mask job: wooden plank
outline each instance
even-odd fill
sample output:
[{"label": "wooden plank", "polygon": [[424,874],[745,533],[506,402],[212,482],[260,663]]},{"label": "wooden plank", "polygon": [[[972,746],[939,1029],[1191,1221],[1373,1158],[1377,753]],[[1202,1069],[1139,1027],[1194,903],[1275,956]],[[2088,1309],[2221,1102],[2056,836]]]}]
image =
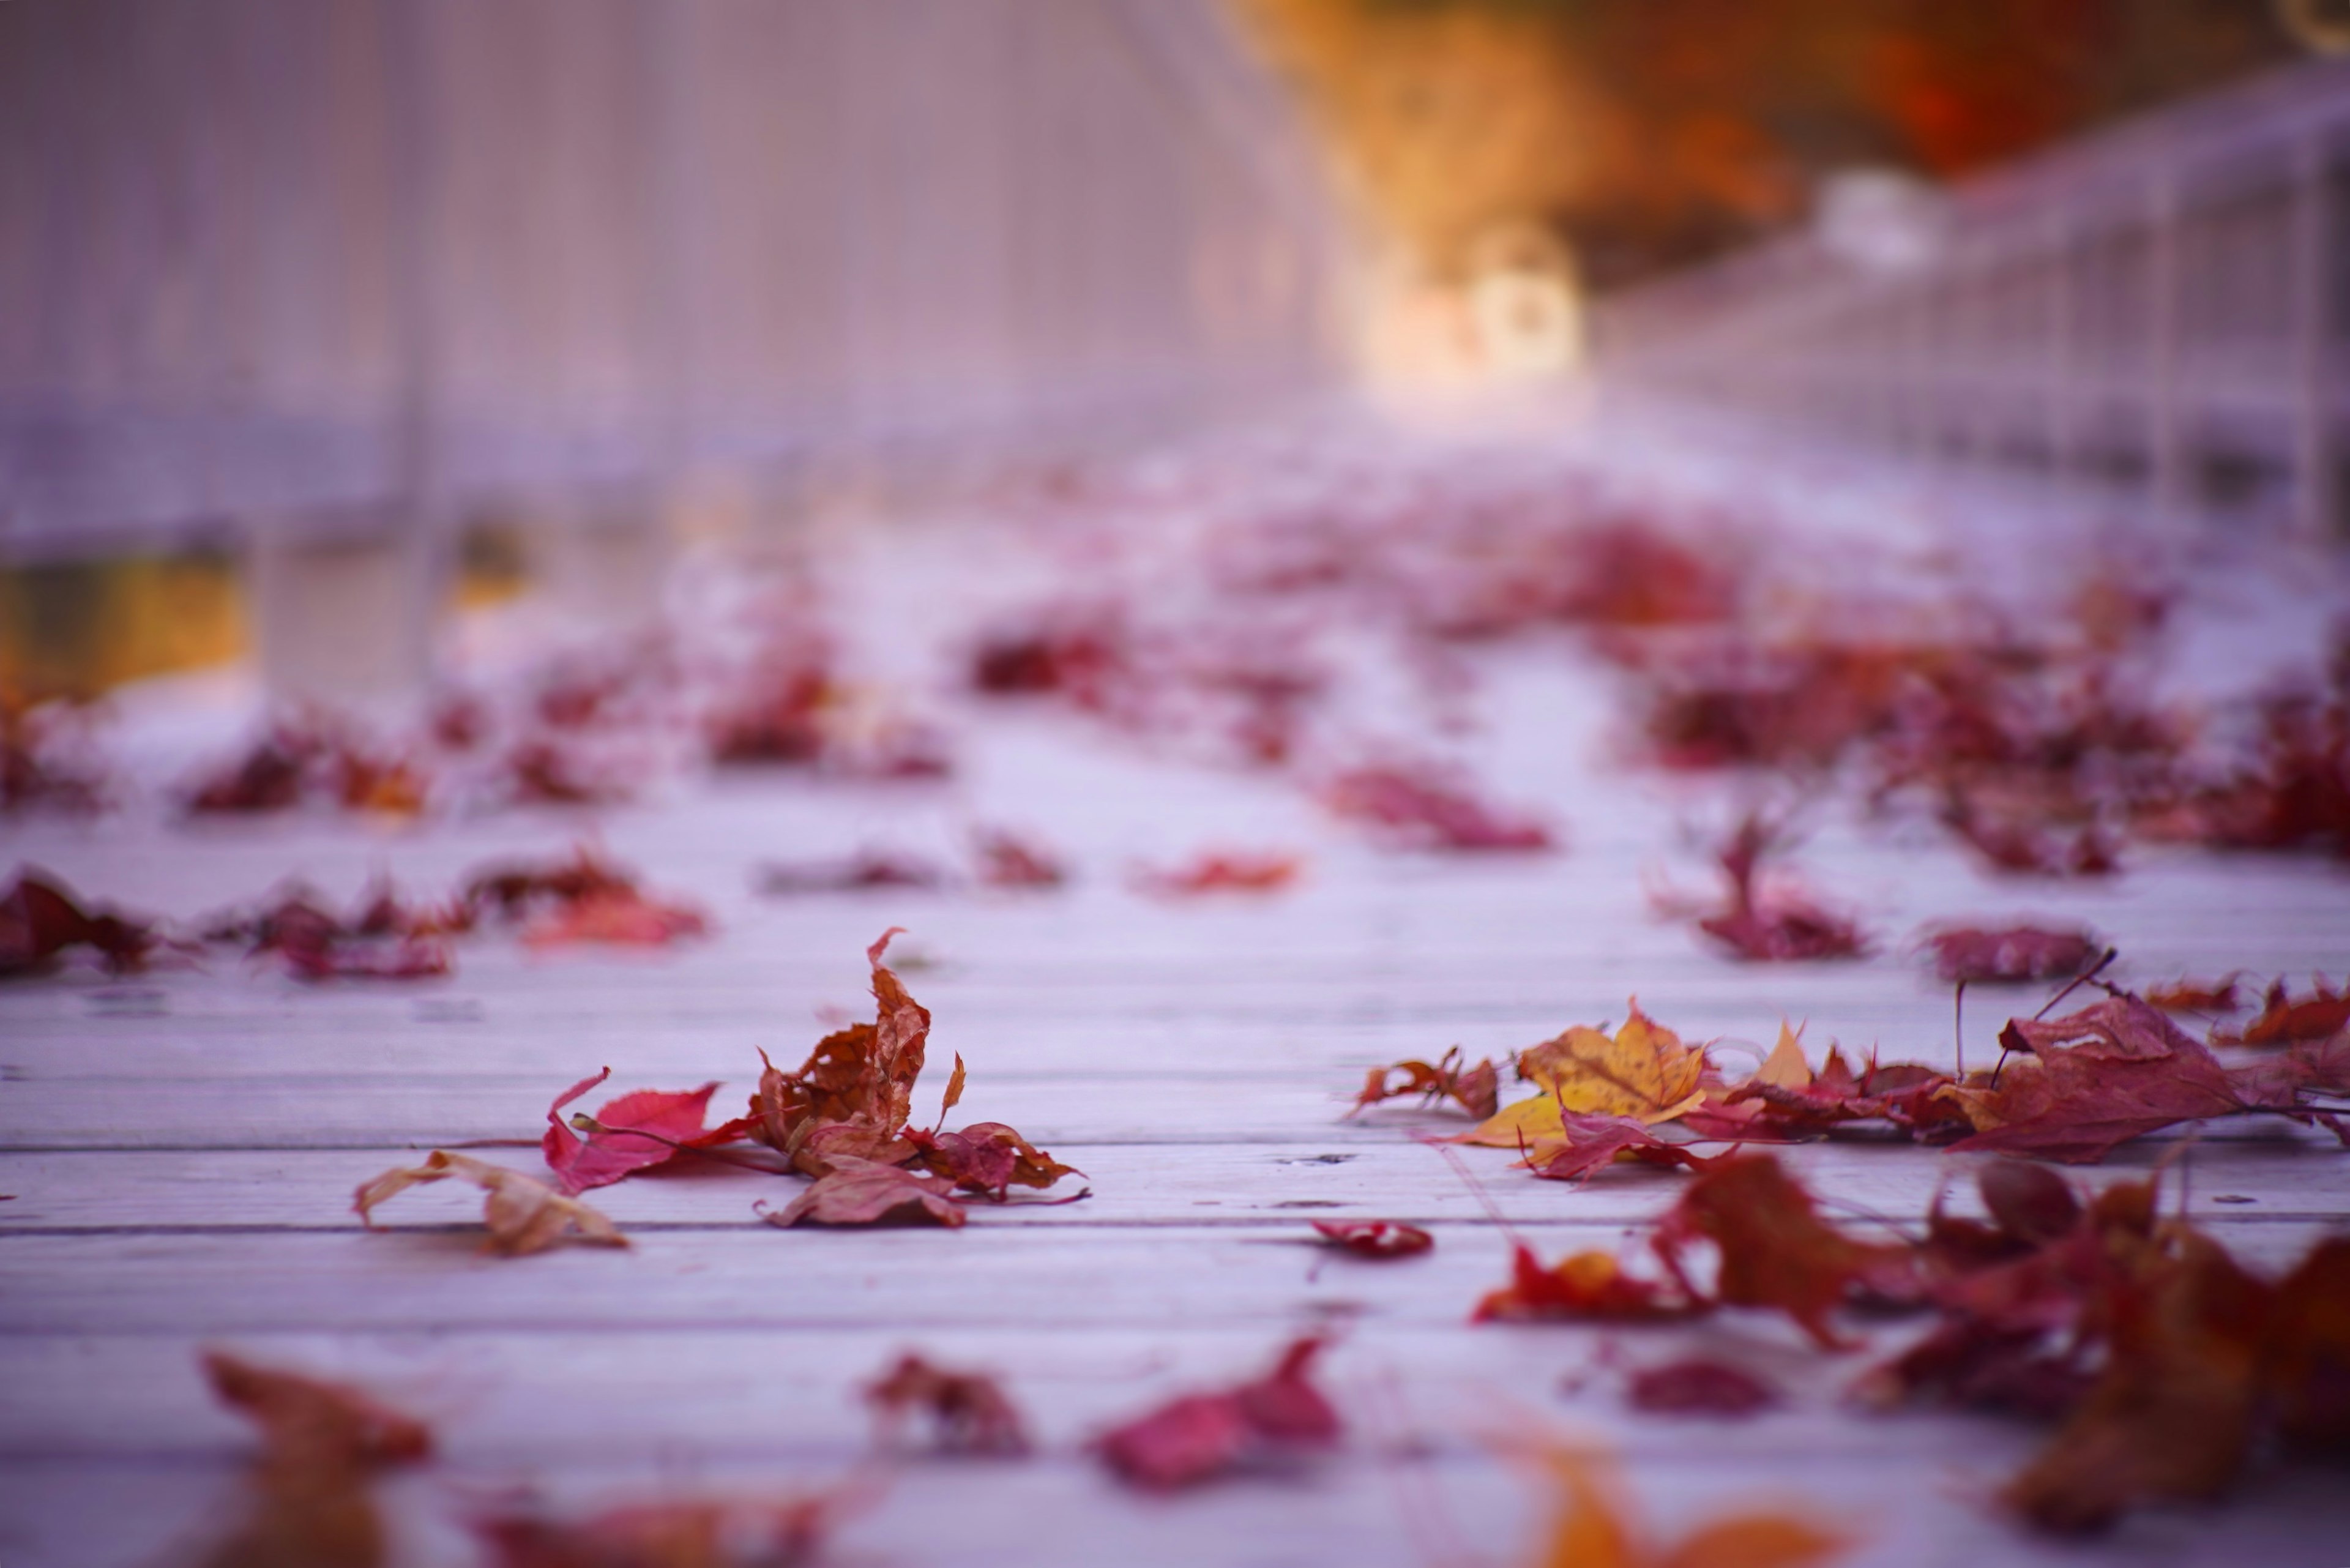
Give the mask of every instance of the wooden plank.
[{"label": "wooden plank", "polygon": [[[1580,1185],[1537,1180],[1516,1167],[1513,1152],[1464,1147],[1457,1155],[1485,1190],[1482,1199],[1431,1150],[1409,1139],[1406,1126],[1446,1133],[1465,1125],[1460,1118],[1413,1117],[1346,1124],[1347,1137],[1251,1144],[1185,1142],[1059,1145],[1055,1153],[1082,1168],[1095,1197],[1067,1209],[983,1210],[993,1225],[1260,1224],[1302,1230],[1315,1217],[1395,1218],[1418,1222],[1477,1223],[1490,1204],[1508,1220],[1636,1223],[1652,1219],[1679,1196],[1685,1175],[1618,1166]],[[338,1150],[88,1151],[0,1155],[0,1237],[23,1232],[356,1228],[349,1198],[360,1180],[418,1158],[415,1150],[384,1147]],[[2240,1127],[2237,1138],[2146,1139],[2073,1175],[2089,1187],[2143,1178],[2162,1161],[2165,1210],[2176,1210],[2184,1187],[2188,1212],[2208,1226],[2320,1219],[2350,1213],[2350,1158],[2329,1136],[2277,1122]],[[1980,1213],[1971,1177],[1981,1157],[1917,1154],[1879,1141],[1851,1140],[1780,1147],[1772,1152],[1843,1214],[1916,1227],[1939,1189],[1953,1213]],[[781,1203],[802,1189],[800,1181],[704,1162],[689,1172],[640,1177],[586,1195],[626,1227],[738,1225],[754,1202]],[[489,1149],[482,1157],[545,1175],[536,1149]],[[396,1227],[421,1195],[385,1208],[380,1219]]]}]

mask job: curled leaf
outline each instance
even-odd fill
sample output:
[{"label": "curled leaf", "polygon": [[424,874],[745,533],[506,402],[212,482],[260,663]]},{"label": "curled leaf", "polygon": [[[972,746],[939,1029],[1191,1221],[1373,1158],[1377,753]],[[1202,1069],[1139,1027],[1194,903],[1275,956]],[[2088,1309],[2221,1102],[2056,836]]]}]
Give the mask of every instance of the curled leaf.
[{"label": "curled leaf", "polygon": [[354,1207],[365,1224],[374,1229],[373,1209],[407,1189],[455,1177],[484,1189],[484,1222],[489,1231],[488,1248],[509,1257],[537,1252],[565,1241],[622,1247],[629,1244],[608,1216],[521,1172],[463,1155],[434,1149],[422,1166],[390,1169],[358,1188]]},{"label": "curled leaf", "polygon": [[943,1179],[875,1161],[844,1155],[833,1158],[827,1170],[782,1211],[761,1213],[768,1223],[786,1228],[804,1222],[830,1226],[858,1226],[883,1222],[931,1223],[955,1229],[966,1223],[963,1207],[953,1199],[954,1184]]}]

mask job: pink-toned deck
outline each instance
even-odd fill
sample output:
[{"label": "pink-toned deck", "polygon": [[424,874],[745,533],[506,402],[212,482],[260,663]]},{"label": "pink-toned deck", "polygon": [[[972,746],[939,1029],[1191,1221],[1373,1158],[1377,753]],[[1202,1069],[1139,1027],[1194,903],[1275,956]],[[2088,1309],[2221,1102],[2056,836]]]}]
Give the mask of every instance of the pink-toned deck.
[{"label": "pink-toned deck", "polygon": [[[390,1490],[413,1561],[463,1563],[467,1500],[519,1481],[572,1501],[826,1483],[871,1450],[857,1386],[902,1348],[996,1371],[1034,1417],[1043,1452],[1024,1463],[910,1459],[835,1547],[841,1563],[1430,1565],[1447,1536],[1499,1563],[1524,1561],[1540,1501],[1480,1437],[1542,1423],[1613,1444],[1655,1516],[1682,1522],[1759,1497],[1851,1526],[1864,1563],[2339,1563],[2345,1507],[2338,1476],[2264,1470],[2220,1511],[2146,1516],[2089,1549],[2038,1544],[1992,1513],[1983,1495],[2043,1440],[2031,1428],[1945,1414],[1870,1419],[1836,1403],[1856,1357],[1822,1358],[1778,1322],[1734,1318],[1657,1337],[1466,1322],[1507,1261],[1503,1233],[1405,1116],[1339,1119],[1367,1064],[1453,1045],[1496,1054],[1639,1003],[1688,1035],[1769,1041],[1783,1016],[1809,1022],[1806,1038],[1947,1061],[1950,1001],[1901,944],[1926,919],[2029,913],[2088,921],[2121,946],[2127,977],[2350,968],[2350,877],[2320,864],[2143,852],[2110,884],[2019,885],[1981,877],[1943,842],[1825,822],[1804,863],[1889,940],[1859,964],[1738,968],[1652,916],[1644,873],[1700,874],[1675,830],[1720,808],[1713,785],[1666,784],[1608,763],[1599,675],[1547,649],[1492,654],[1476,755],[1497,794],[1543,803],[1568,827],[1567,853],[1516,861],[1378,854],[1280,781],[1160,763],[1074,721],[961,710],[963,770],[951,785],[874,794],[792,780],[690,782],[597,821],[612,854],[713,911],[718,934],[665,955],[532,954],[496,938],[464,946],[454,979],[423,985],[307,988],[228,962],[121,983],[50,981],[0,992],[0,1562],[14,1567],[144,1562],[225,1507],[248,1436],[206,1397],[193,1355],[207,1345],[360,1381],[436,1424],[446,1457]],[[747,1091],[762,1048],[791,1059],[865,992],[864,946],[896,923],[907,982],[937,1016],[926,1120],[951,1052],[970,1064],[965,1116],[1007,1120],[1088,1173],[1090,1201],[976,1214],[963,1231],[779,1232],[752,1212],[790,1188],[741,1169],[632,1180],[596,1195],[635,1246],[499,1262],[474,1251],[474,1195],[443,1187],[400,1199],[372,1236],[348,1212],[355,1182],[435,1144],[534,1136],[556,1091],[606,1064],[617,1088],[725,1082],[722,1105]],[[89,827],[0,827],[0,863],[30,858],[120,904],[184,918],[298,872],[341,898],[379,867],[429,890],[491,854],[563,849],[584,824],[563,814],[500,815],[385,833],[334,822],[189,830],[143,810]],[[1327,1380],[1350,1423],[1344,1450],[1294,1478],[1247,1480],[1166,1501],[1121,1490],[1083,1449],[1088,1434],[1187,1385],[1253,1373],[1300,1326],[1343,1323]],[[1029,826],[1071,855],[1082,877],[1062,894],[891,893],[784,901],[750,892],[749,862],[886,841],[949,846],[972,820]],[[2191,1154],[2193,1214],[2249,1259],[2278,1263],[2350,1211],[2350,1154],[2285,1127],[2238,1126],[2208,1134]],[[1638,1361],[1667,1345],[1734,1339],[1784,1373],[1791,1406],[1742,1424],[1636,1417],[1609,1373],[1561,1391],[1612,1338]],[[1621,1168],[1582,1189],[1534,1181],[1472,1150],[1495,1205],[1544,1252],[1614,1242],[1671,1199],[1679,1178]],[[1300,848],[1312,870],[1288,895],[1164,905],[1128,890],[1123,868],[1213,842]],[[1789,1163],[1851,1205],[1915,1219],[1955,1161],[1902,1146],[1849,1142],[1791,1150]],[[1414,1220],[1439,1234],[1433,1256],[1382,1267],[1308,1246],[1310,1219],[1348,1215]],[[958,547],[905,534],[868,551],[951,600]],[[1970,1044],[1986,1051],[2005,1006],[2040,992],[1974,993]],[[2126,1148],[2092,1179],[2143,1173],[2165,1145]]]}]

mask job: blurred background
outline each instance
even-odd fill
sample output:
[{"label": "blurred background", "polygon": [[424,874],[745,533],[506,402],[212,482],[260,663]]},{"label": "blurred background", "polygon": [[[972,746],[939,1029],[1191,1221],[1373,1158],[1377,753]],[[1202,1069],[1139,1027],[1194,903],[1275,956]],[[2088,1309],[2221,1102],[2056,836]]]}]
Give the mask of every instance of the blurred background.
[{"label": "blurred background", "polygon": [[1334,404],[1481,415],[1503,399],[1565,425],[1593,407],[1704,406],[1807,451],[1822,442],[2083,485],[2141,509],[2326,536],[2340,531],[2345,133],[2350,7],[2323,0],[14,0],[0,11],[0,679],[16,704],[244,659],[278,693],[346,699],[421,691],[450,655],[452,617],[536,587],[592,618],[634,616],[682,546],[857,526],[1107,453]]}]

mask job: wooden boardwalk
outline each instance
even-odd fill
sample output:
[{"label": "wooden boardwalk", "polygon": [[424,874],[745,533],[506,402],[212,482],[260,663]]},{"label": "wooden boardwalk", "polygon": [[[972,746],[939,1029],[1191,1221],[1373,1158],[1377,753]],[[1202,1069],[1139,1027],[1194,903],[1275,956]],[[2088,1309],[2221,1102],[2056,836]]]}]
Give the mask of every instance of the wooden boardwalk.
[{"label": "wooden boardwalk", "polygon": [[[1650,912],[1644,874],[1700,875],[1675,831],[1715,796],[1608,766],[1595,674],[1550,654],[1491,658],[1481,759],[1494,793],[1555,810],[1571,838],[1563,855],[1504,862],[1376,853],[1278,781],[1151,763],[1111,737],[1047,715],[965,715],[959,779],[931,791],[720,780],[595,819],[612,855],[712,910],[717,934],[654,957],[472,940],[447,981],[308,987],[230,961],[123,982],[45,981],[0,990],[0,1534],[5,1568],[146,1563],[219,1516],[250,1438],[203,1389],[195,1353],[207,1345],[363,1383],[436,1425],[445,1457],[391,1486],[404,1550],[417,1563],[465,1563],[465,1511],[515,1483],[578,1506],[686,1491],[821,1485],[866,1462],[873,1442],[857,1387],[903,1348],[997,1373],[1032,1417],[1042,1451],[1023,1462],[907,1458],[826,1559],[846,1563],[1432,1566],[1449,1539],[1499,1564],[1528,1561],[1544,1501],[1481,1436],[1546,1426],[1611,1444],[1651,1518],[1680,1526],[1758,1498],[1852,1528],[1868,1564],[2342,1563],[2350,1507],[2338,1474],[2265,1471],[2219,1511],[2146,1514],[2091,1548],[2036,1543],[1983,1499],[2043,1438],[2032,1428],[1941,1413],[1870,1418],[1836,1403],[1858,1356],[1821,1357],[1778,1322],[1742,1317],[1654,1334],[1466,1322],[1508,1260],[1503,1232],[1403,1115],[1340,1119],[1367,1064],[1460,1044],[1493,1054],[1640,1005],[1686,1035],[1769,1042],[1783,1015],[1809,1022],[1806,1038],[1948,1061],[1950,1001],[1902,944],[1924,920],[2027,914],[2085,920],[2118,943],[2127,976],[2343,971],[2350,952],[2350,877],[2320,865],[2145,853],[2108,885],[2016,884],[1983,878],[1945,845],[1825,824],[1803,857],[1809,874],[1887,940],[1866,962],[1760,969],[1728,964]],[[635,1244],[503,1262],[476,1252],[476,1195],[444,1187],[401,1198],[369,1235],[348,1210],[354,1183],[434,1145],[534,1137],[556,1091],[607,1064],[615,1088],[724,1083],[718,1106],[865,1002],[864,947],[893,924],[907,983],[937,1018],[917,1119],[927,1120],[951,1053],[970,1064],[962,1116],[1008,1121],[1087,1173],[1094,1197],[1066,1207],[979,1210],[963,1231],[777,1231],[752,1212],[795,1189],[740,1168],[632,1179],[593,1195]],[[588,823],[551,812],[433,824],[390,835],[324,821],[194,831],[149,820],[0,827],[0,862],[37,861],[93,896],[184,919],[298,872],[341,898],[378,867],[426,891],[494,854],[560,852]],[[1341,1325],[1326,1381],[1350,1428],[1328,1462],[1162,1500],[1122,1490],[1084,1449],[1088,1435],[1184,1387],[1253,1374],[1299,1328]],[[750,892],[752,860],[842,852],[869,840],[945,845],[972,821],[1031,827],[1077,863],[1076,886],[1040,896],[904,892],[776,901]],[[2192,1212],[2247,1258],[2276,1264],[2350,1213],[2350,1154],[2278,1126],[2210,1133],[2190,1155]],[[1784,1374],[1789,1405],[1742,1423],[1638,1416],[1596,1357],[1609,1341],[1634,1365],[1690,1344],[1731,1341]],[[1621,1168],[1580,1189],[1528,1179],[1494,1151],[1469,1152],[1494,1205],[1544,1253],[1617,1242],[1670,1201],[1680,1178]],[[1214,843],[1300,849],[1311,871],[1289,894],[1162,904],[1128,890],[1123,868]],[[1846,1141],[1791,1150],[1789,1163],[1849,1204],[1914,1220],[1957,1161],[1902,1146]],[[1402,1218],[1436,1231],[1433,1255],[1381,1266],[1311,1247],[1310,1219]],[[1978,991],[1970,1001],[1971,1046],[2042,993]],[[2142,1173],[2163,1149],[2130,1147],[2090,1179]]]}]

